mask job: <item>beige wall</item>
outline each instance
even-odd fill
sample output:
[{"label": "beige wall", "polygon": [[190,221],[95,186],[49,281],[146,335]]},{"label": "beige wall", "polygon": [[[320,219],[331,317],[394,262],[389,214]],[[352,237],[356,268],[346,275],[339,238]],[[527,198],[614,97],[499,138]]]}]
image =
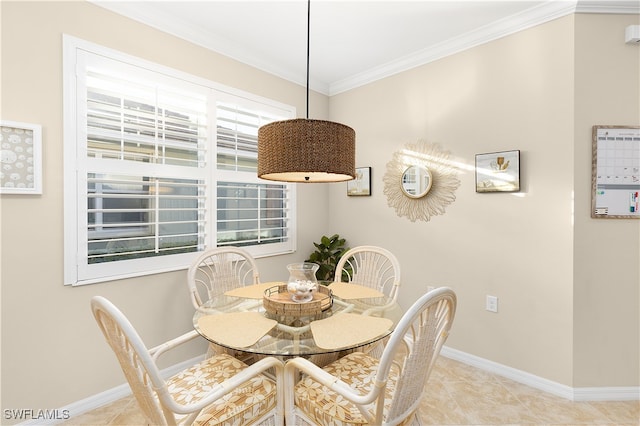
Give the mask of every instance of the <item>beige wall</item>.
[{"label": "beige wall", "polygon": [[[573,112],[573,17],[566,17],[475,48],[332,98],[331,113],[355,127],[358,135],[359,165],[373,167],[374,193],[371,198],[354,200],[331,195],[343,215],[335,220],[337,229],[356,244],[383,244],[397,254],[402,263],[401,300],[406,307],[431,285],[450,285],[459,295],[459,308],[448,346],[567,385],[572,384],[572,266]],[[445,215],[433,217],[429,222],[413,222],[396,216],[394,210],[387,207],[382,180],[386,165],[395,151],[420,139],[438,143],[452,154],[452,159],[472,168],[476,153],[521,149],[522,192],[515,194],[479,194],[475,192],[475,175],[470,169],[462,169],[455,202],[447,208]],[[499,297],[499,314],[485,312],[485,297],[488,293]]]},{"label": "beige wall", "polygon": [[[574,15],[556,20],[331,98],[331,116],[355,127],[358,137],[358,166],[372,166],[373,194],[370,198],[346,199],[339,188],[332,188],[331,202],[342,215],[332,217],[333,226],[353,244],[383,244],[397,254],[402,263],[401,300],[406,307],[431,285],[451,285],[459,295],[459,311],[448,346],[572,387],[639,386],[638,260],[640,256],[639,220],[590,220],[591,126],[595,124],[639,124],[639,47],[624,44],[624,27],[638,22],[638,16],[598,15]],[[518,194],[475,194],[473,172],[463,168],[456,201],[446,209],[446,214],[417,224],[396,216],[382,192],[385,167],[395,151],[422,138],[440,144],[459,162],[472,167],[476,153],[521,149],[522,191]],[[484,310],[486,294],[499,296],[499,312],[495,314]]]},{"label": "beige wall", "polygon": [[[2,195],[1,215],[2,262],[1,266],[2,316],[2,408],[54,409],[81,400],[124,383],[124,377],[91,316],[88,300],[95,295],[103,295],[110,299],[126,313],[150,346],[192,329],[191,320],[193,312],[184,282],[186,271],[72,288],[63,286],[63,194],[62,33],[68,34],[206,78],[220,83],[296,106],[299,113],[305,113],[305,89],[84,2],[2,2],[1,32],[2,42],[1,119],[42,124],[43,131],[44,171],[44,192],[42,196]],[[313,250],[312,242],[327,232],[328,218],[317,206],[325,205],[328,193],[327,185],[309,185],[298,188],[299,217],[298,252],[291,255],[257,260],[264,280],[278,280],[287,274],[285,264],[302,260]],[[315,117],[324,118],[328,115],[328,99],[314,93],[311,107]],[[205,345],[200,343],[181,353],[181,359],[188,359],[204,352]],[[176,357],[164,364],[176,363]]]},{"label": "beige wall", "polygon": [[577,15],[576,20],[576,79],[574,156],[576,167],[574,179],[575,187],[574,292],[574,385],[583,387],[607,385],[637,386],[640,382],[640,275],[636,266],[640,263],[640,220],[590,219],[591,125],[640,125],[640,46],[623,43],[623,32],[627,25],[640,24],[639,16],[593,15]]},{"label": "beige wall", "polygon": [[[357,133],[357,165],[373,167],[373,196],[347,198],[345,185],[298,185],[298,254],[258,260],[264,280],[281,279],[285,263],[306,258],[321,234],[339,232],[352,244],[378,244],[393,250],[401,260],[403,273],[402,303],[406,308],[430,285],[449,285],[459,293],[459,312],[448,346],[570,386],[638,386],[638,268],[621,267],[640,258],[638,221],[594,221],[589,219],[590,125],[606,123],[638,124],[637,95],[620,104],[597,105],[611,87],[638,90],[637,51],[621,45],[629,16],[568,16],[331,98],[314,94],[311,109],[313,117],[329,116],[354,127]],[[295,106],[303,114],[305,89],[83,2],[1,2],[2,46],[1,119],[38,123],[43,126],[45,193],[41,196],[1,196],[2,408],[57,408],[122,384],[124,379],[89,313],[89,299],[98,293],[110,298],[126,312],[150,346],[189,329],[192,311],[185,288],[184,271],[75,288],[62,285],[62,32]],[[421,138],[440,143],[458,161],[471,167],[476,153],[521,149],[523,190],[518,194],[475,194],[473,172],[461,170],[457,199],[443,215],[418,224],[396,216],[382,195],[384,169],[394,151]],[[613,55],[615,61],[636,61],[631,70],[617,74],[588,63],[593,49]],[[496,315],[483,310],[486,293],[500,297],[500,311]],[[205,346],[201,342],[181,354],[183,358],[197,355]],[[597,38],[597,32],[612,32],[611,37]],[[589,251],[592,244],[604,246],[597,252]],[[606,291],[615,290],[614,300]]]}]

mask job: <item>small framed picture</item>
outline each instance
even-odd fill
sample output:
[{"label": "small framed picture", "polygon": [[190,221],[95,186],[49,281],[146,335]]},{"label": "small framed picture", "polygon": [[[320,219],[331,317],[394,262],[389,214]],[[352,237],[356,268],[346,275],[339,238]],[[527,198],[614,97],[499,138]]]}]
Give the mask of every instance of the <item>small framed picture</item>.
[{"label": "small framed picture", "polygon": [[356,169],[356,175],[355,179],[347,182],[347,196],[371,196],[371,167],[361,167]]},{"label": "small framed picture", "polygon": [[42,194],[42,137],[41,126],[36,124],[22,123],[2,120],[0,124],[0,194]]},{"label": "small framed picture", "polygon": [[481,154],[477,154],[475,158],[476,182],[476,192],[480,193],[501,192],[516,192],[520,191],[520,150],[514,150],[512,151],[506,151]]}]

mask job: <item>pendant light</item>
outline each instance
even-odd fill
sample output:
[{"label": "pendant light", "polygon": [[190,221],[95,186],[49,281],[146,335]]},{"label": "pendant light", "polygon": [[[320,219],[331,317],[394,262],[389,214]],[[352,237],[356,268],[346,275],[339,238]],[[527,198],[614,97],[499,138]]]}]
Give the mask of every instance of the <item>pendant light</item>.
[{"label": "pendant light", "polygon": [[320,183],[352,180],[355,176],[355,130],[345,125],[330,121],[309,119],[309,74],[310,0],[308,0],[307,27],[306,119],[300,118],[273,122],[258,128],[258,177],[269,180],[291,182]]}]

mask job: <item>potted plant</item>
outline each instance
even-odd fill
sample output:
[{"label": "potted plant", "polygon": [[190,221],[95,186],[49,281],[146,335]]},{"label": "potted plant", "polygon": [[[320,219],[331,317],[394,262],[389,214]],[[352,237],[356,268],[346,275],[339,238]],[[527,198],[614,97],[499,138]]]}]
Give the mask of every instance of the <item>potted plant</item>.
[{"label": "potted plant", "polygon": [[[339,260],[342,256],[349,248],[345,246],[345,239],[340,237],[337,233],[329,237],[323,235],[319,243],[313,243],[316,248],[316,250],[310,254],[309,258],[304,262],[310,262],[318,264],[319,268],[316,272],[316,278],[320,281],[333,281],[334,279],[336,267]],[[343,271],[343,280],[347,279],[346,275]]]}]

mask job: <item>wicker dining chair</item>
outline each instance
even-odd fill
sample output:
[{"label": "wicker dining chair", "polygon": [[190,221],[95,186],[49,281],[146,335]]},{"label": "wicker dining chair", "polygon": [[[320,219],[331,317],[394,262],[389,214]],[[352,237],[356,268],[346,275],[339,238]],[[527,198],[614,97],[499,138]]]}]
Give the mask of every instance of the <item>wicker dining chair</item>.
[{"label": "wicker dining chair", "polygon": [[[255,259],[244,249],[233,246],[225,246],[205,250],[192,262],[187,272],[187,284],[193,306],[197,309],[206,301],[215,296],[236,288],[259,283],[259,272]],[[210,341],[206,356],[211,356],[215,354],[226,353],[240,359],[246,363],[250,364],[254,362],[255,356],[223,347]]]},{"label": "wicker dining chair", "polygon": [[[400,285],[401,270],[399,262],[395,255],[385,248],[367,245],[352,248],[343,254],[336,266],[334,281],[342,281],[346,278],[348,282],[376,289],[391,299],[385,302],[380,302],[375,299],[368,299],[362,302],[351,300],[356,310],[362,311],[363,315],[378,315],[382,312],[395,306],[397,301]],[[377,357],[381,355],[383,347],[388,339],[384,339],[366,348],[366,352]]]},{"label": "wicker dining chair", "polygon": [[385,248],[365,245],[352,248],[344,253],[337,264],[335,272],[334,281],[343,281],[345,276],[348,282],[354,283],[375,289],[396,301],[398,296],[401,275],[400,264],[395,255]]},{"label": "wicker dining chair", "polygon": [[[456,295],[450,288],[442,287],[431,291],[419,298],[404,315],[395,329],[379,360],[361,352],[349,354],[322,368],[303,358],[295,358],[287,362],[285,369],[285,409],[287,425],[402,425],[419,423],[417,413],[430,373],[451,328],[456,308]],[[300,372],[304,373],[301,380],[296,384]]]},{"label": "wicker dining chair", "polygon": [[232,246],[226,246],[205,250],[193,261],[188,270],[187,281],[192,303],[196,309],[213,296],[240,287],[259,283],[259,272],[255,260],[246,250]]},{"label": "wicker dining chair", "polygon": [[[155,425],[228,425],[283,425],[283,362],[273,357],[264,358],[250,366],[227,354],[216,355],[186,369],[166,380],[162,378],[156,363],[159,356],[172,349],[200,335],[194,330],[151,349],[147,348],[134,328],[124,314],[105,297],[97,296],[90,301],[94,316],[109,345],[115,353],[140,408],[149,423]],[[275,373],[275,381],[262,373],[269,369]]]}]

